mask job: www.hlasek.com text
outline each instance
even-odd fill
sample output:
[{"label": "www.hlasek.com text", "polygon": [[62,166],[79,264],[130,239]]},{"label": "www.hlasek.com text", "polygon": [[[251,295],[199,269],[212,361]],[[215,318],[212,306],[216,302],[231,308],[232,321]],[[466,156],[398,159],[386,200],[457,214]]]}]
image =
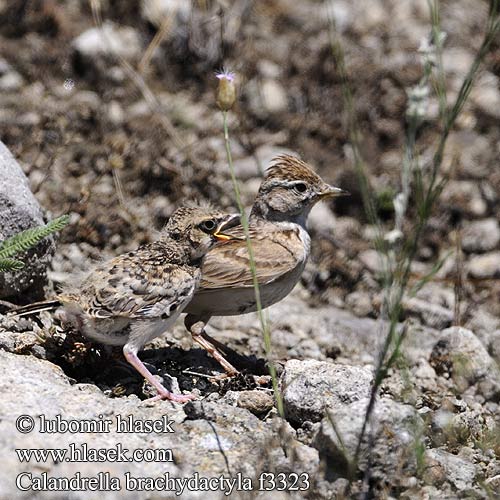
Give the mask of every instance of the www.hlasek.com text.
[{"label": "www.hlasek.com text", "polygon": [[113,446],[106,448],[93,448],[84,443],[77,445],[71,442],[67,448],[57,449],[45,449],[41,448],[27,449],[15,449],[19,461],[23,463],[30,462],[52,462],[56,463],[67,462],[153,462],[174,462],[174,457],[171,449],[160,448],[132,449],[124,448],[121,443],[117,443]]}]

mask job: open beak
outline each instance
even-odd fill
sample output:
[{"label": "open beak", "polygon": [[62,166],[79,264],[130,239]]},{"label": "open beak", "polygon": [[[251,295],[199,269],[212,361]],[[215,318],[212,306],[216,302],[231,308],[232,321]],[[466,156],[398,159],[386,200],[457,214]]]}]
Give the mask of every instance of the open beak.
[{"label": "open beak", "polygon": [[224,231],[234,227],[240,224],[240,214],[230,214],[222,219],[213,235],[218,241],[228,241],[233,240],[238,238],[232,235],[225,234]]},{"label": "open beak", "polygon": [[327,185],[324,190],[320,193],[320,199],[326,198],[330,198],[344,196],[349,196],[350,194],[349,192],[340,188],[328,185]]}]

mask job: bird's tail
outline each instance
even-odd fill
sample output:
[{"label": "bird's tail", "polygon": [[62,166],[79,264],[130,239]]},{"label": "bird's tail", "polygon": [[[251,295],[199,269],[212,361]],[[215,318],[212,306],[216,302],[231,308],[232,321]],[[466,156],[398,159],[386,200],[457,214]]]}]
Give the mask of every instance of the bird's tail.
[{"label": "bird's tail", "polygon": [[53,299],[55,300],[50,300],[38,302],[19,307],[13,310],[8,313],[10,315],[19,317],[37,313],[48,310],[54,310],[62,305],[59,299]]}]

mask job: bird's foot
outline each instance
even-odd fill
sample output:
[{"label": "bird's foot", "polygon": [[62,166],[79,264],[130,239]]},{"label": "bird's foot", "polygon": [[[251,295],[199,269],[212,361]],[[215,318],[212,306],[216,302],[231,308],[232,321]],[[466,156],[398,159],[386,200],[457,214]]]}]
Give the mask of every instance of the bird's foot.
[{"label": "bird's foot", "polygon": [[182,403],[186,403],[192,400],[196,400],[196,396],[192,394],[185,394],[187,395],[173,393],[164,388],[161,392],[161,390],[158,391],[158,395],[153,397],[147,400],[152,402],[160,400],[169,400],[175,402]]}]

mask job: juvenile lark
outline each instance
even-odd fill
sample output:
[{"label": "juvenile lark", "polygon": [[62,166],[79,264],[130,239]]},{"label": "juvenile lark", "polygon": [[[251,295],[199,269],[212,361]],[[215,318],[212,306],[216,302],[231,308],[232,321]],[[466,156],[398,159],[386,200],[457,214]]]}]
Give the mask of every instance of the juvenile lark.
[{"label": "juvenile lark", "polygon": [[[201,275],[200,266],[207,251],[219,242],[228,241],[233,238],[221,232],[239,222],[239,215],[229,215],[199,207],[184,207],[178,209],[171,217],[159,240],[100,264],[88,275],[78,287],[58,297],[70,320],[76,325],[83,335],[102,344],[122,346],[125,358],[135,369],[157,389],[159,395],[152,399],[168,399],[183,403],[195,396],[175,394],[169,391],[158,382],[137,356],[138,351],[148,342],[165,332],[175,321],[191,299],[199,283]],[[40,308],[20,308],[20,314],[44,309]]]},{"label": "juvenile lark", "polygon": [[[299,279],[310,253],[310,238],[306,228],[306,221],[311,209],[319,201],[327,198],[349,194],[342,189],[328,185],[304,162],[294,156],[282,155],[274,159],[260,188],[249,217],[249,229],[263,307],[267,307],[281,300],[289,294]],[[248,253],[242,228],[235,228],[229,233],[236,238],[223,246],[211,249],[203,263],[201,284],[185,310],[188,314],[185,319],[185,324],[195,340],[212,354],[229,374],[237,373],[236,369],[228,362],[216,348],[217,343],[203,331],[211,316],[227,316],[248,313],[257,310]]]}]

